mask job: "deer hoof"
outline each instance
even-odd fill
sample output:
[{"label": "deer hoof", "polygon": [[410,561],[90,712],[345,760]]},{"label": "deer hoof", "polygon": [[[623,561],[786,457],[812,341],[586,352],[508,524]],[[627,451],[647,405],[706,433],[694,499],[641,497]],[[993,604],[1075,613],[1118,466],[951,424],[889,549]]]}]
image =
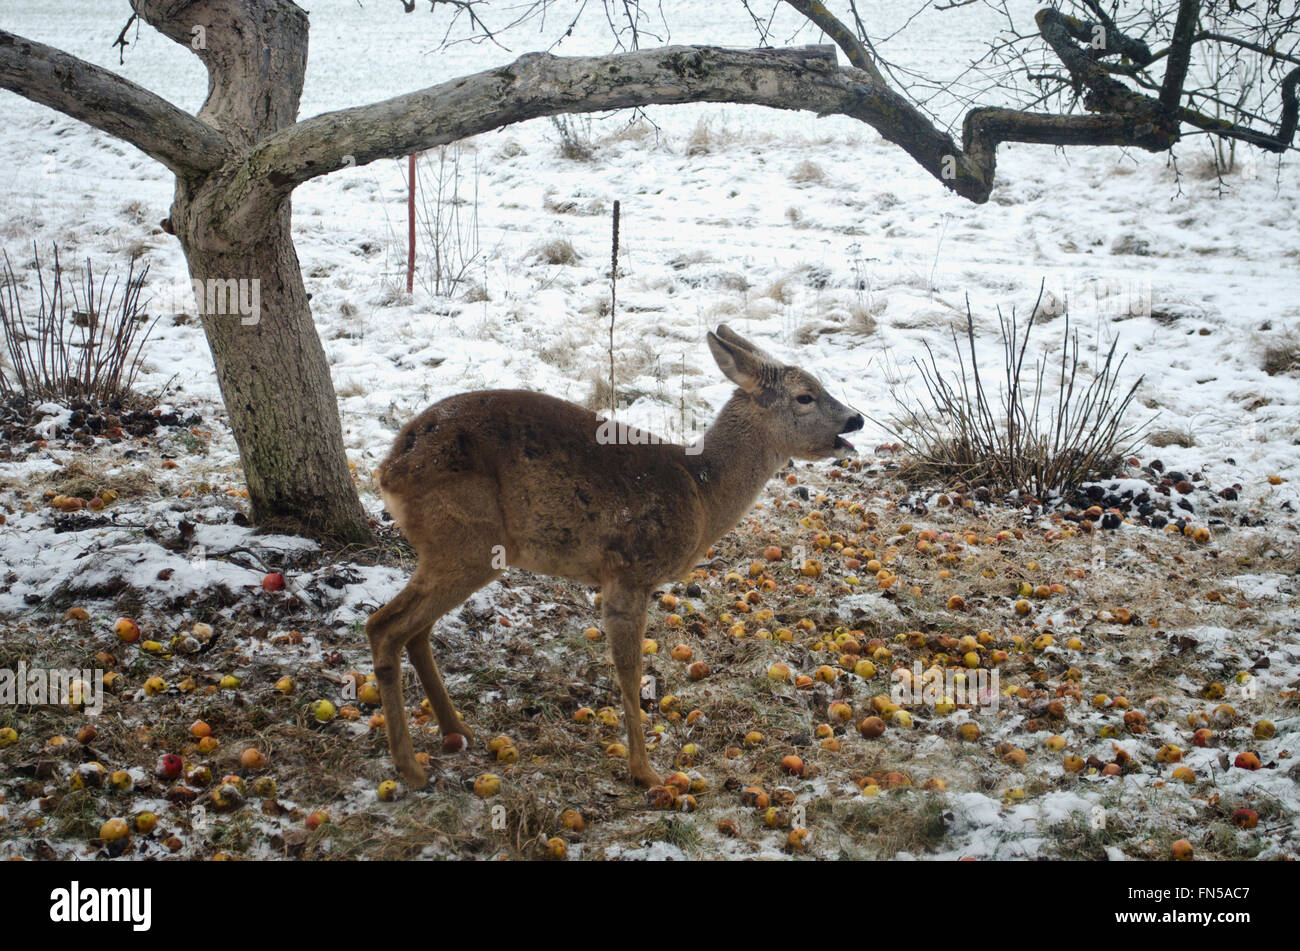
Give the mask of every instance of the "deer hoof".
[{"label": "deer hoof", "polygon": [[421,767],[413,761],[411,764],[399,768],[399,772],[408,788],[412,790],[422,789],[427,783],[427,778],[425,773]]},{"label": "deer hoof", "polygon": [[648,766],[642,767],[635,767],[631,770],[634,783],[649,787],[658,786],[663,785],[663,780],[657,772]]}]

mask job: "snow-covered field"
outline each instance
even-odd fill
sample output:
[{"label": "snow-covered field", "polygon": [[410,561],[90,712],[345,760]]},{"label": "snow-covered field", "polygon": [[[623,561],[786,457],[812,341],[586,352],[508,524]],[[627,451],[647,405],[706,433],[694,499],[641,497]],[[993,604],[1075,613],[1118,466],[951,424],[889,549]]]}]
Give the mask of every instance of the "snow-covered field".
[{"label": "snow-covered field", "polygon": [[[1216,572],[1241,552],[1256,552],[1231,584],[1254,613],[1179,629],[1206,650],[1268,661],[1267,696],[1246,706],[1278,722],[1270,769],[1245,779],[1225,768],[1213,796],[1267,799],[1273,812],[1257,849],[1210,848],[1216,854],[1297,854],[1296,701],[1279,699],[1300,673],[1295,579],[1297,487],[1300,483],[1300,378],[1263,369],[1264,347],[1300,330],[1300,170],[1254,154],[1221,180],[1208,171],[1208,144],[1190,136],[1171,160],[1137,151],[1003,146],[992,201],[977,207],[953,196],[870,129],[847,119],[739,107],[683,106],[577,122],[593,151],[589,162],[562,158],[551,122],[531,122],[472,139],[460,152],[461,185],[478,220],[478,256],[460,293],[447,300],[421,288],[404,293],[405,161],[379,162],[308,183],[294,197],[295,240],[338,395],[347,447],[369,509],[380,512],[367,478],[403,422],[429,402],[463,390],[521,386],[584,403],[606,371],[610,210],[622,203],[615,356],[626,421],[675,437],[705,423],[731,392],[703,348],[704,331],[722,322],[818,375],[833,393],[879,421],[919,382],[912,363],[928,341],[942,357],[970,299],[985,356],[997,354],[997,308],[1027,315],[1043,281],[1094,353],[1118,337],[1129,380],[1144,375],[1134,413],[1151,418],[1161,446],[1140,451],[1214,489],[1238,484],[1240,499],[1229,512],[1198,502],[1197,519],[1216,517]],[[171,635],[195,621],[248,623],[240,592],[256,587],[267,564],[304,568],[297,592],[318,624],[295,659],[247,647],[240,670],[315,664],[343,650],[343,668],[368,664],[358,622],[401,587],[404,573],[387,564],[322,564],[309,542],[259,537],[227,523],[232,495],[200,503],[208,489],[238,491],[238,461],[198,323],[164,316],[148,345],[140,389],[167,388],[166,404],[202,418],[191,438],[165,437],[143,457],[101,447],[91,473],[108,483],[144,469],[152,483],[111,526],[68,526],[34,500],[79,453],[61,446],[0,466],[7,523],[0,528],[0,630],[66,630],[50,620],[83,602],[93,617],[80,640],[100,644],[123,603],[105,592],[124,579],[137,597],[136,610]],[[160,288],[188,277],[177,241],[160,230],[173,190],[167,172],[129,146],[6,92],[0,92],[0,139],[8,160],[0,181],[0,242],[24,278],[32,244],[104,266],[140,254]],[[381,1],[315,3],[303,116],[387,97],[551,46],[564,14],[505,38],[512,51],[466,42],[439,53],[437,19]],[[1024,802],[949,777],[948,830],[928,855],[1044,855],[1044,841],[1022,830],[1088,814],[1097,803],[1145,818],[1162,813],[1159,771],[1131,779],[1128,799],[1096,784],[1040,791]],[[7,2],[0,26],[114,69],[192,111],[201,103],[206,81],[195,58],[144,28],[120,68],[110,43],[125,20],[125,4]],[[885,49],[904,63],[927,63],[940,36],[949,75],[982,49],[983,14],[974,9],[929,17]],[[750,43],[753,28],[739,4],[664,3],[673,42]],[[579,634],[595,614],[551,590],[495,585],[481,611],[527,624],[542,602],[560,601]],[[41,796],[6,775],[3,757],[0,753],[0,854],[32,845],[16,815]],[[179,503],[198,530],[180,550],[167,550],[143,527],[166,521]],[[607,52],[611,44],[601,16],[592,13],[556,53]],[[627,839],[589,847],[612,858],[677,853]],[[369,783],[334,800],[333,811],[382,811]],[[1179,719],[1128,745],[1191,743]],[[1131,528],[1127,553],[1179,543],[1151,529]],[[1070,740],[1097,746],[1102,714],[1085,710]],[[450,664],[453,696],[485,689],[465,665]],[[774,43],[819,41],[788,18],[772,30]],[[287,621],[268,608],[253,643],[269,646]],[[356,736],[368,736],[372,775],[385,776],[387,752],[357,724]],[[1037,330],[1038,345],[1059,354],[1060,317]],[[866,507],[894,504],[875,484],[854,484]],[[550,264],[547,245],[570,241],[577,260]],[[1191,795],[1179,795],[1171,816],[1203,816]],[[1217,753],[1197,749],[1188,762],[1213,774]],[[634,840],[636,806],[610,820]],[[920,747],[934,758],[952,736],[935,732]],[[1216,653],[1205,668],[1228,677],[1239,671]],[[85,854],[85,843],[52,836],[57,851]],[[518,712],[527,683],[499,688]],[[872,421],[859,447],[891,441]],[[183,854],[209,854],[215,846],[195,834]],[[1225,524],[1245,516],[1263,526],[1234,535]],[[961,513],[933,518],[946,530],[961,533]],[[1000,513],[993,528],[1025,527],[1016,513]],[[711,837],[702,852],[745,850]],[[1143,846],[1115,840],[1106,847],[1143,856]],[[52,609],[35,603],[56,589],[67,596]],[[464,623],[450,618],[446,637],[459,645]],[[744,566],[759,550],[741,546],[732,554]],[[612,683],[595,652],[601,693]]]},{"label": "snow-covered field", "polygon": [[[743,107],[688,106],[651,110],[661,134],[604,143],[627,125],[626,115],[595,121],[596,161],[577,165],[558,156],[550,122],[536,121],[477,138],[464,163],[465,186],[477,188],[483,266],[472,274],[490,300],[451,307],[422,294],[403,298],[405,162],[380,162],[309,183],[295,195],[296,237],[320,331],[332,360],[349,446],[359,464],[374,464],[401,421],[429,401],[462,389],[522,385],[581,401],[604,354],[605,326],[596,309],[608,296],[609,212],[614,199],[622,204],[623,302],[616,341],[643,402],[628,419],[665,429],[676,423],[682,387],[705,413],[729,392],[703,357],[702,331],[722,319],[802,362],[864,408],[888,408],[890,390],[908,379],[919,341],[939,339],[964,308],[964,296],[987,327],[998,306],[1030,309],[1041,280],[1059,297],[1069,295],[1074,320],[1104,347],[1118,334],[1161,429],[1186,430],[1198,444],[1187,454],[1170,448],[1166,461],[1228,477],[1222,457],[1233,457],[1251,484],[1260,473],[1294,474],[1299,459],[1295,377],[1270,377],[1258,366],[1266,338],[1300,328],[1296,168],[1260,155],[1224,183],[1204,174],[1207,147],[1195,136],[1179,149],[1180,181],[1164,157],[1129,151],[1003,146],[992,202],[978,208],[952,195],[869,129],[850,120]],[[172,186],[166,171],[123,144],[6,92],[0,93],[10,162],[0,185],[0,235],[12,256],[58,239],[66,253],[118,259],[140,250],[160,283],[188,278],[177,242],[156,227],[169,209]],[[433,20],[377,3],[324,5],[315,11],[303,115],[382,98],[512,59],[492,46],[456,46],[447,54],[432,53]],[[110,4],[76,5],[7,4],[5,26],[110,67],[119,16]],[[196,59],[145,29],[120,72],[191,110],[200,104],[206,83]],[[181,400],[217,402],[216,384],[197,324],[169,328],[164,321],[151,347],[146,385],[177,377]],[[735,37],[746,23],[719,4],[706,6],[730,31],[684,23],[673,43]],[[581,258],[575,267],[556,267],[537,261],[537,247],[553,237],[569,238]],[[597,18],[558,52],[607,49]],[[854,333],[852,312],[875,315],[875,334]],[[954,58],[980,44],[958,32]],[[538,45],[531,33],[518,39],[517,53]],[[974,28],[955,13],[953,31]]]}]

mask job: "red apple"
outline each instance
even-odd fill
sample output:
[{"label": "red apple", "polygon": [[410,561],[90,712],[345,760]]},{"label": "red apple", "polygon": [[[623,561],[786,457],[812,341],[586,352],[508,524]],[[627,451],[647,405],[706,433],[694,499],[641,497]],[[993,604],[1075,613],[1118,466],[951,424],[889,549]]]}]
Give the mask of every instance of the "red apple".
[{"label": "red apple", "polygon": [[1245,808],[1240,808],[1234,811],[1232,818],[1233,823],[1238,827],[1244,829],[1253,829],[1258,825],[1259,817],[1255,811]]},{"label": "red apple", "polygon": [[168,753],[160,757],[156,770],[156,775],[161,779],[171,780],[180,776],[183,769],[183,760],[178,754]]},{"label": "red apple", "polygon": [[285,589],[285,579],[283,574],[279,572],[274,572],[266,574],[262,581],[262,586],[265,591],[280,591]]}]

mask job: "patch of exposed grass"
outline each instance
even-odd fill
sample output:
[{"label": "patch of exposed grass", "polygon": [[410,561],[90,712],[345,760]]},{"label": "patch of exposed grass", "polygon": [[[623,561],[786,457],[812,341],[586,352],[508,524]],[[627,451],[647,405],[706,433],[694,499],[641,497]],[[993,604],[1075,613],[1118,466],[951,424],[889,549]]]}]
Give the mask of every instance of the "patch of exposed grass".
[{"label": "patch of exposed grass", "polygon": [[833,813],[835,827],[845,836],[861,843],[874,852],[876,858],[889,859],[901,852],[923,855],[936,850],[946,835],[947,800],[945,796],[908,790],[869,798],[857,797],[837,806]]},{"label": "patch of exposed grass", "polygon": [[696,820],[691,818],[664,816],[634,830],[627,838],[639,843],[646,840],[663,842],[680,849],[689,856],[696,857],[702,846],[703,838],[696,824]]},{"label": "patch of exposed grass", "polygon": [[591,119],[584,117],[577,117],[569,115],[551,116],[552,125],[557,134],[559,155],[572,161],[587,162],[592,160],[595,149],[591,133]]},{"label": "patch of exposed grass", "polygon": [[541,260],[548,264],[555,266],[570,266],[579,262],[579,256],[571,241],[567,238],[555,238],[541,244],[535,250],[535,255]]},{"label": "patch of exposed grass", "polygon": [[825,181],[825,172],[820,166],[810,160],[804,160],[792,169],[789,176],[791,181],[799,184],[818,183]]},{"label": "patch of exposed grass", "polygon": [[1271,340],[1264,346],[1261,368],[1269,375],[1293,374],[1300,370],[1300,338],[1294,333],[1288,332],[1279,335],[1277,339]]},{"label": "patch of exposed grass", "polygon": [[1154,448],[1164,448],[1170,446],[1177,446],[1183,448],[1190,448],[1196,445],[1195,437],[1190,431],[1182,430],[1165,429],[1152,432],[1145,437],[1144,442]]}]

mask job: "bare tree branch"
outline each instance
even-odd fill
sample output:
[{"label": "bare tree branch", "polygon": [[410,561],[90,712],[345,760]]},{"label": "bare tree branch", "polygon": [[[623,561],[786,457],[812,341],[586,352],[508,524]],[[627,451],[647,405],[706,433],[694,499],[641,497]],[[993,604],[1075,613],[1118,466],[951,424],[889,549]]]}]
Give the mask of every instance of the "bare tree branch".
[{"label": "bare tree branch", "polygon": [[820,0],[784,0],[791,6],[817,26],[843,50],[852,65],[868,73],[876,82],[884,84],[885,80],[867,49],[857,36],[829,11]]},{"label": "bare tree branch", "polygon": [[137,26],[137,39],[138,37],[138,16],[133,12],[130,16],[125,24],[120,31],[118,36],[114,41],[112,46],[119,49],[119,65],[123,65],[124,61],[125,51],[128,45],[127,34],[133,24]]},{"label": "bare tree branch", "polygon": [[[1147,44],[1140,40],[1130,37],[1123,33],[1097,0],[1085,0],[1085,4],[1094,14],[1104,29],[1104,44],[1098,52],[1104,55],[1117,54],[1127,57],[1140,67],[1148,66],[1154,58]],[[1080,33],[1075,34],[1076,39],[1090,41],[1091,24],[1079,23]]]},{"label": "bare tree branch", "polygon": [[1200,0],[1181,0],[1160,97],[1160,102],[1168,109],[1174,108],[1180,103],[1191,58],[1191,48],[1194,43],[1200,8]]},{"label": "bare tree branch", "polygon": [[350,164],[365,164],[383,158],[398,157],[532,118],[568,113],[597,112],[639,105],[709,101],[763,104],[780,108],[843,113],[878,87],[864,73],[836,69],[834,47],[740,50],[684,46],[589,57],[563,57],[539,53],[526,54],[507,66],[488,70],[374,104],[323,114],[300,122],[262,142],[247,158],[250,181],[264,176],[283,190]]},{"label": "bare tree branch", "polygon": [[[188,45],[198,22],[224,42],[193,45],[212,77],[208,100],[197,119],[119,77],[46,47],[0,33],[0,83],[133,142],[180,174],[209,172],[222,214],[208,221],[232,245],[277,209],[297,185],[340,168],[398,157],[537,117],[684,102],[727,102],[849,116],[869,124],[955,193],[975,202],[986,201],[993,187],[997,146],[1003,142],[1132,146],[1162,152],[1177,142],[1182,124],[1279,152],[1287,149],[1296,129],[1298,69],[1281,82],[1282,113],[1276,133],[1247,126],[1254,118],[1238,104],[1229,106],[1234,122],[1202,113],[1196,105],[1215,102],[1196,90],[1184,90],[1190,46],[1206,36],[1196,32],[1201,0],[1182,0],[1170,49],[1153,55],[1144,40],[1127,35],[1099,0],[1080,0],[1099,22],[1089,22],[1048,7],[1035,15],[1039,34],[1066,69],[1064,75],[1039,80],[1071,87],[1089,114],[1033,112],[1032,108],[973,108],[965,115],[960,145],[903,92],[888,84],[854,3],[849,3],[857,33],[816,0],[782,0],[833,39],[855,68],[839,69],[833,46],[747,50],[674,46],[593,57],[561,57],[533,52],[512,63],[385,101],[295,121],[306,53],[306,16],[291,0],[129,0],[135,15],[179,43]],[[1168,54],[1165,83],[1158,86],[1146,67]],[[430,0],[461,10],[475,6],[473,0]],[[527,9],[546,9],[544,0]]]},{"label": "bare tree branch", "polygon": [[131,144],[183,177],[219,168],[231,150],[223,134],[151,92],[107,70],[40,43],[0,30],[0,86],[79,120]]},{"label": "bare tree branch", "polygon": [[1296,64],[1300,64],[1300,57],[1290,55],[1274,49],[1236,37],[1209,31],[1202,31],[1196,35],[1195,42],[1199,43],[1207,41],[1235,46],[1251,51],[1266,57]]},{"label": "bare tree branch", "polygon": [[[936,129],[910,101],[860,70],[836,68],[834,47],[740,50],[685,46],[592,57],[562,57],[532,53],[506,65],[375,104],[328,113],[304,120],[262,141],[248,155],[230,190],[230,212],[236,222],[242,208],[266,207],[267,200],[285,197],[296,185],[346,166],[401,156],[533,118],[558,114],[604,111],[640,105],[694,102],[730,102],[849,116],[870,124],[953,191],[977,203],[987,200],[992,184],[992,157],[998,140],[1015,139],[1021,130],[1009,110],[975,124],[977,153],[968,157],[949,135]],[[1026,141],[1066,142],[1073,129],[1087,143],[1099,142],[1099,134],[1087,123],[1053,125],[1048,133],[1036,117],[1025,130]],[[1117,122],[1101,138],[1112,142]]]},{"label": "bare tree branch", "polygon": [[1055,11],[1043,11],[1044,32],[1068,66],[1085,74],[1095,115],[1056,115],[995,108],[975,109],[966,116],[961,146],[931,123],[910,100],[861,70],[836,68],[833,47],[739,50],[704,47],[673,47],[596,57],[562,57],[529,53],[508,66],[486,71],[378,103],[314,116],[269,137],[252,149],[230,187],[228,209],[236,229],[245,210],[269,207],[301,183],[346,166],[401,156],[533,118],[564,113],[597,112],[642,105],[693,102],[731,102],[850,116],[871,125],[955,193],[977,203],[987,201],[993,185],[997,145],[1010,141],[1056,145],[1120,145],[1162,152],[1178,140],[1178,120],[1151,97],[1132,92],[1074,45]]},{"label": "bare tree branch", "polygon": [[296,121],[305,76],[307,56],[308,14],[291,0],[129,0],[137,15],[161,34],[190,50],[203,63],[209,78],[208,96],[197,118],[220,130],[236,149],[250,147],[270,128],[282,128]]},{"label": "bare tree branch", "polygon": [[1178,117],[1184,122],[1221,137],[1243,141],[1272,152],[1279,153],[1285,150],[1293,138],[1296,130],[1298,113],[1296,88],[1300,80],[1300,66],[1289,73],[1283,84],[1284,106],[1276,133],[1265,133],[1204,114],[1188,107],[1179,107]]},{"label": "bare tree branch", "polygon": [[[1283,107],[1276,132],[1265,132],[1205,115],[1190,107],[1181,105],[1190,58],[1190,47],[1195,42],[1199,0],[1182,0],[1173,41],[1169,49],[1165,78],[1158,98],[1137,93],[1111,76],[1109,69],[1076,45],[1073,39],[1084,39],[1090,34],[1092,25],[1065,15],[1054,9],[1039,10],[1036,18],[1041,33],[1076,82],[1088,90],[1085,103],[1090,110],[1129,118],[1143,141],[1133,143],[1152,150],[1171,147],[1179,136],[1179,123],[1183,122],[1227,138],[1245,141],[1275,153],[1284,152],[1290,145],[1297,125],[1297,85],[1300,81],[1300,68],[1291,71],[1281,84]],[[1147,54],[1148,63],[1157,58]]]}]

